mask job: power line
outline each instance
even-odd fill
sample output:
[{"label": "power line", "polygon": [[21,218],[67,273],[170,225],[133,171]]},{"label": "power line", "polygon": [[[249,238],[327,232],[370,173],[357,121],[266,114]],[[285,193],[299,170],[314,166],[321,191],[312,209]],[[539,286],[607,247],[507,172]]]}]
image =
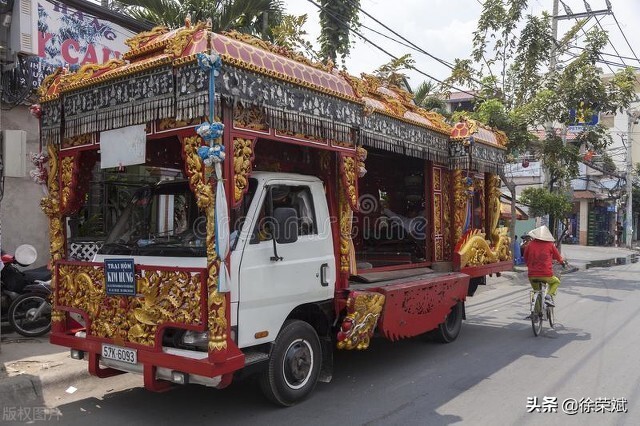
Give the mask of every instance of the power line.
[{"label": "power line", "polygon": [[[610,67],[612,66],[623,67],[627,67],[631,68],[635,70],[640,70],[640,67],[636,66],[628,65],[624,65],[619,63],[606,60],[602,59],[599,59],[595,62],[607,65],[613,74],[615,74],[615,71]],[[580,55],[567,51],[566,54],[567,54],[574,58],[576,58]],[[576,47],[578,46],[573,46]]]},{"label": "power line", "polygon": [[[609,44],[610,44],[614,51],[618,56],[621,60],[624,65],[625,67],[626,65],[626,64],[620,55],[620,54],[616,48],[613,43],[609,38],[608,40]],[[601,30],[606,33],[606,31],[600,22],[601,21],[597,19],[597,22]],[[611,9],[609,9],[609,10],[612,14]]]},{"label": "power line", "polygon": [[431,54],[404,37],[377,19],[363,9],[352,0],[349,0],[350,3],[358,8],[357,9],[387,30],[404,41],[410,44],[416,50],[428,56],[453,70],[454,69],[454,65]]},{"label": "power line", "polygon": [[[324,7],[313,0],[307,0],[307,1],[326,13],[330,15],[337,21],[346,26],[348,30],[358,36],[365,41],[395,60],[399,58],[397,57],[378,45],[367,38],[359,32],[355,30],[346,22],[329,11]],[[410,64],[407,68],[411,69],[443,85],[456,90],[462,93],[466,93],[475,98],[482,99],[477,94],[464,90],[438,79],[415,67]]]},{"label": "power line", "polygon": [[[560,0],[560,2],[565,10],[566,15],[569,16],[574,15],[569,7],[564,1]],[[587,18],[588,21],[592,16],[595,16],[596,20],[596,24],[591,27],[590,27],[589,31],[596,25],[600,25],[598,26],[602,27],[600,23],[600,18],[594,15],[589,15]],[[581,26],[580,28],[583,34],[583,35],[587,36],[587,31],[585,31],[584,26],[586,24],[586,20]],[[611,68],[610,64],[606,64],[612,73],[615,73],[613,69]],[[576,22],[579,22],[579,19],[577,17],[575,18]],[[603,60],[605,58],[599,57]],[[586,2],[584,4],[588,6]],[[591,11],[589,7],[589,12]],[[615,51],[615,46],[614,49]]]},{"label": "power line", "polygon": [[640,63],[640,60],[637,55],[633,49],[619,23],[612,9],[611,8],[611,13],[621,33],[622,33],[623,37],[634,56],[636,60],[638,60]]},{"label": "power line", "polygon": [[[617,58],[622,58],[635,61],[639,61],[640,63],[640,59],[635,58],[626,56],[620,56],[604,52],[599,52],[600,55],[609,56]],[[570,44],[569,47],[584,50],[586,50],[586,48],[579,46]]]},{"label": "power line", "polygon": [[372,32],[388,39],[408,48],[419,52],[422,53],[420,50],[411,45],[398,40],[372,28],[367,26],[363,24],[360,24],[362,27]]},{"label": "power line", "polygon": [[[414,50],[419,52],[433,59],[452,70],[455,70],[455,66],[451,63],[436,56],[430,53],[406,38],[373,16],[352,0],[348,1],[366,16],[370,18],[375,22],[408,44],[406,44],[363,25],[362,26],[402,45],[410,47]],[[482,86],[482,82],[470,76],[470,80]]]}]

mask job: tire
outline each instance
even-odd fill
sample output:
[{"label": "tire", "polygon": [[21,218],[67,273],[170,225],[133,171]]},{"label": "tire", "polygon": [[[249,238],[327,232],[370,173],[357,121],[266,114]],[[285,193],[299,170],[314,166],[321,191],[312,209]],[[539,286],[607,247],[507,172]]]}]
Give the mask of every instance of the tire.
[{"label": "tire", "polygon": [[531,319],[534,336],[538,336],[542,330],[543,320],[542,305],[543,307],[542,293],[537,293],[536,298],[534,306],[534,310],[531,315]]},{"label": "tire", "polygon": [[433,331],[432,337],[437,341],[444,343],[451,343],[457,338],[461,330],[464,307],[463,302],[459,301],[452,307],[450,312],[445,318],[444,322],[440,324],[437,329]]},{"label": "tire", "polygon": [[[10,324],[15,331],[21,335],[27,337],[35,337],[42,336],[51,330],[51,310],[48,300],[43,296],[36,294],[24,294],[15,299],[11,305],[8,312],[8,317]],[[49,305],[45,307],[38,318],[33,318],[35,311],[42,303]]]},{"label": "tire", "polygon": [[555,320],[554,312],[554,308],[549,306],[548,308],[547,306],[547,316],[549,323],[550,328],[554,328]]},{"label": "tire", "polygon": [[283,326],[273,346],[267,368],[260,376],[260,385],[265,396],[274,403],[281,406],[291,406],[307,397],[313,390],[317,383],[321,368],[322,358],[322,350],[318,336],[314,328],[304,321],[294,320],[287,320]]}]

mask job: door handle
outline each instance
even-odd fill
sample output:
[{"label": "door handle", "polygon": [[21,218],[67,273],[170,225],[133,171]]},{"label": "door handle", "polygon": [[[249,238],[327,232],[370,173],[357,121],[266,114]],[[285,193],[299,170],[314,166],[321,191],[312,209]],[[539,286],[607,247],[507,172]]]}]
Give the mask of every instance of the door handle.
[{"label": "door handle", "polygon": [[320,278],[321,286],[325,287],[329,285],[327,278],[328,263],[325,263],[321,265],[320,272]]}]

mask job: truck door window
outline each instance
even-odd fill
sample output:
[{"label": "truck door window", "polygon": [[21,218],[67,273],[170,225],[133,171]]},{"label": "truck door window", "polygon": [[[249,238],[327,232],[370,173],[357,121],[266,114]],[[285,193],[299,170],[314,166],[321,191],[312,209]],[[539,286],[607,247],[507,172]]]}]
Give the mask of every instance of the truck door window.
[{"label": "truck door window", "polygon": [[296,210],[298,217],[298,235],[301,236],[317,234],[317,227],[316,218],[311,191],[308,186],[273,185],[267,186],[267,195],[260,210],[252,235],[253,235],[251,243],[254,244],[271,239],[270,225],[272,222],[273,212],[275,208],[282,207],[290,207]]}]

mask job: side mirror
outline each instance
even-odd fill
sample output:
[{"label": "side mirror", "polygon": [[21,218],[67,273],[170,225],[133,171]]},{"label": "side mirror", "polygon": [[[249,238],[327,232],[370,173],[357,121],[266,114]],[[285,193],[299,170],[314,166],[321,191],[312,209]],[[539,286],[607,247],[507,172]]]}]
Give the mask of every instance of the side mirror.
[{"label": "side mirror", "polygon": [[298,216],[296,210],[290,207],[279,207],[274,209],[273,216],[274,220],[273,227],[273,234],[276,242],[280,244],[287,244],[296,242],[298,238]]}]

